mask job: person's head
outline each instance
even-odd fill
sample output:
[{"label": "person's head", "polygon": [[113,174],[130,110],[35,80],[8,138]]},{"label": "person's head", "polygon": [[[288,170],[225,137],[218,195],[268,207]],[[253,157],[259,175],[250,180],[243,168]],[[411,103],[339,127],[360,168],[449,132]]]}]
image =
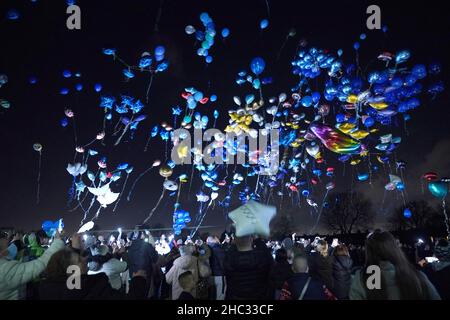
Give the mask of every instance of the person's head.
[{"label": "person's head", "polygon": [[217,236],[210,236],[212,235],[208,236],[206,241],[208,245],[214,245],[219,243],[219,240]]},{"label": "person's head", "polygon": [[[427,298],[427,288],[425,280],[421,274],[414,268],[408,260],[402,250],[397,244],[396,240],[391,233],[379,230],[377,230],[368,236],[365,247],[366,255],[365,269],[373,265],[379,266],[387,262],[393,265],[395,269],[396,283],[400,290],[401,298],[409,300],[418,300]],[[383,273],[381,273],[381,290],[367,290],[369,299],[387,299],[386,285],[384,280]],[[364,272],[366,280],[370,276]]]},{"label": "person's head", "polygon": [[438,241],[435,248],[434,254],[440,261],[445,262],[450,262],[450,245],[448,241],[444,239],[442,239]]},{"label": "person's head", "polygon": [[347,248],[344,244],[339,244],[334,248],[333,253],[334,256],[349,256],[349,252]]},{"label": "person's head", "polygon": [[187,292],[191,292],[195,287],[195,283],[193,275],[191,271],[187,271],[185,272],[180,274],[178,278],[178,281],[183,291]]},{"label": "person's head", "polygon": [[248,251],[252,250],[253,239],[254,238],[250,235],[247,236],[237,237],[234,239],[234,243],[239,251]]},{"label": "person's head", "polygon": [[275,261],[279,263],[283,263],[288,261],[288,254],[286,249],[282,248],[277,250],[276,249],[275,256]]},{"label": "person's head", "polygon": [[185,256],[192,255],[195,251],[195,246],[191,244],[187,244],[179,247],[180,254],[181,256]]},{"label": "person's head", "polygon": [[8,255],[8,240],[9,236],[7,232],[1,231],[0,232],[0,258],[1,258]]},{"label": "person's head", "polygon": [[53,254],[48,263],[46,270],[47,275],[50,279],[63,278],[68,276],[67,272],[70,265],[71,266],[79,266],[81,274],[86,274],[88,270],[87,265],[86,259],[82,257],[77,253],[69,248],[66,248]]},{"label": "person's head", "polygon": [[290,238],[285,238],[282,242],[282,247],[286,249],[287,250],[292,249],[294,245],[294,243],[292,239]]},{"label": "person's head", "polygon": [[308,263],[307,256],[305,255],[297,255],[293,257],[292,269],[294,273],[308,273],[309,269],[308,267]]},{"label": "person's head", "polygon": [[50,238],[45,231],[41,229],[42,230],[39,230],[35,233],[36,237],[36,239],[39,245],[48,245],[49,243]]},{"label": "person's head", "polygon": [[316,251],[324,257],[327,257],[328,255],[328,243],[324,240],[321,239],[317,241],[316,250]]}]

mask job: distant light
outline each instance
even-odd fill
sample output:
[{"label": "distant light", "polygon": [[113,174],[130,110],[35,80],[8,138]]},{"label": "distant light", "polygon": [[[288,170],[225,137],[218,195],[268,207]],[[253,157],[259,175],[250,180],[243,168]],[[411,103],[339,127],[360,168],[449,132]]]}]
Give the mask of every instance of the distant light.
[{"label": "distant light", "polygon": [[88,237],[85,233],[83,236],[83,240],[86,241]]}]

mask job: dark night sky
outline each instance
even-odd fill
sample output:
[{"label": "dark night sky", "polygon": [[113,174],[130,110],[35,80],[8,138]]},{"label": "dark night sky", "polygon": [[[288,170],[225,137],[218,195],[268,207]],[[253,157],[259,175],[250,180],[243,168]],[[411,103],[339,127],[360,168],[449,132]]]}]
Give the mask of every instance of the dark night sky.
[{"label": "dark night sky", "polygon": [[[255,56],[261,56],[267,61],[266,74],[274,76],[274,84],[265,89],[267,96],[289,91],[297,79],[290,73],[290,63],[301,38],[307,39],[309,45],[336,51],[341,47],[347,59],[353,58],[352,45],[363,31],[368,36],[360,50],[363,65],[382,51],[411,50],[413,64],[440,61],[443,65],[441,76],[448,86],[450,47],[450,18],[443,2],[377,1],[382,11],[382,23],[390,28],[386,37],[381,31],[366,30],[366,8],[373,2],[359,1],[270,1],[270,26],[263,34],[259,29],[259,21],[267,17],[266,0],[229,1],[199,0],[194,1],[164,0],[158,32],[153,31],[160,0],[103,1],[76,1],[82,10],[82,31],[70,31],[66,29],[65,1],[38,0],[36,4],[29,1],[1,0],[0,17],[10,8],[17,8],[23,15],[19,21],[0,20],[0,72],[8,75],[9,83],[0,89],[0,97],[11,101],[11,109],[0,111],[0,137],[1,145],[0,168],[0,226],[13,226],[26,229],[38,228],[43,220],[63,217],[68,229],[76,229],[83,212],[67,212],[67,193],[72,180],[64,168],[73,158],[74,146],[72,126],[63,129],[59,124],[67,106],[76,112],[78,140],[87,144],[102,128],[103,111],[98,107],[100,97],[92,88],[98,82],[103,84],[103,93],[124,94],[144,98],[148,78],[138,75],[132,82],[124,82],[120,65],[102,54],[101,49],[108,44],[116,47],[120,56],[130,63],[137,61],[143,51],[150,51],[158,45],[164,45],[171,65],[168,70],[155,78],[146,112],[150,117],[139,127],[135,140],[123,143],[117,148],[94,145],[94,149],[105,155],[112,166],[127,161],[135,167],[131,181],[156,159],[164,157],[164,145],[158,140],[152,140],[152,145],[146,154],[143,150],[148,132],[153,125],[165,120],[172,122],[171,107],[183,103],[180,94],[185,87],[193,86],[207,94],[216,93],[219,99],[215,107],[220,110],[224,120],[234,95],[243,95],[248,92],[236,86],[234,80],[238,71],[248,68],[249,61]],[[409,136],[405,136],[396,156],[407,161],[408,189],[410,198],[421,197],[419,178],[424,171],[434,170],[444,176],[450,174],[449,90],[431,103],[426,102],[413,112],[408,127]],[[123,199],[115,214],[109,209],[104,211],[98,223],[104,228],[131,227],[144,219],[159,197],[162,179],[155,170],[140,181],[136,189],[132,203]],[[187,24],[200,26],[199,14],[204,11],[208,12],[219,30],[227,26],[232,32],[224,42],[218,37],[212,50],[215,61],[208,66],[195,54],[194,39],[183,32]],[[82,72],[83,92],[60,96],[59,89],[64,86],[73,88],[75,80],[62,78],[63,69]],[[31,147],[36,141],[44,145],[41,184],[41,202],[37,206],[35,199],[38,156]],[[174,198],[166,199],[153,220],[170,226]],[[380,178],[371,189],[368,185],[356,186],[376,201],[380,201],[385,181]],[[221,225],[227,222],[221,209],[210,212],[204,224]],[[279,60],[275,58],[290,28],[296,28],[297,35],[288,41]],[[183,207],[195,214],[197,205],[194,199],[183,198]],[[339,189],[348,189],[351,184],[348,176],[336,178]],[[31,74],[39,79],[33,87],[26,81]],[[398,205],[398,196],[386,199],[390,206]]]}]

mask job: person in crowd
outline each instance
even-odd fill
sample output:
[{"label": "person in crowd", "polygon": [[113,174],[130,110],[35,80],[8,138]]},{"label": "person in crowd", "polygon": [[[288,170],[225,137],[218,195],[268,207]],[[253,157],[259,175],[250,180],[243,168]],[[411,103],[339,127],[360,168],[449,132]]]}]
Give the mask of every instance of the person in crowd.
[{"label": "person in crowd", "polygon": [[22,262],[7,259],[8,253],[8,235],[5,233],[0,233],[0,300],[17,300],[24,297],[19,297],[19,291],[24,291],[24,286],[31,281],[37,278],[45,269],[51,257],[56,253],[64,248],[64,244],[59,233],[56,234],[52,244],[40,257],[32,261]]},{"label": "person in crowd", "polygon": [[195,299],[192,293],[195,289],[195,281],[193,275],[191,271],[187,271],[185,272],[184,272],[178,276],[178,281],[183,291],[182,292],[179,296],[177,300],[195,300]]},{"label": "person in crowd", "polygon": [[169,253],[159,258],[157,264],[158,270],[161,270],[162,275],[163,273],[162,280],[160,286],[160,290],[159,295],[160,299],[169,299],[171,295],[171,286],[168,284],[164,275],[166,273],[171,269],[175,260],[180,257],[180,253],[177,245],[174,244]]},{"label": "person in crowd", "polygon": [[207,239],[207,243],[211,251],[211,255],[209,259],[211,270],[212,276],[212,280],[214,289],[213,300],[225,300],[226,284],[224,270],[225,250],[221,244],[217,236],[209,236]]},{"label": "person in crowd", "polygon": [[426,274],[437,290],[439,294],[443,300],[450,300],[450,243],[445,239],[440,239],[437,243],[435,247],[434,254],[434,261],[432,260],[428,263],[426,259],[424,259],[418,263],[423,267],[424,274]]},{"label": "person in crowd", "polygon": [[252,247],[253,240],[253,236],[245,236],[234,238],[234,246],[229,249],[226,253],[224,263],[224,268],[227,284],[225,300],[241,300],[243,299],[256,300],[266,299],[270,298],[268,283],[270,269],[273,259],[269,249],[260,247],[256,249]]},{"label": "person in crowd", "polygon": [[325,240],[321,239],[316,242],[315,248],[311,252],[308,263],[311,276],[321,280],[330,291],[333,292],[333,273],[332,260],[329,254],[328,248],[328,244]]},{"label": "person in crowd", "polygon": [[125,272],[128,266],[126,261],[121,261],[116,258],[109,252],[109,248],[104,245],[100,245],[96,254],[93,258],[93,262],[96,266],[88,271],[88,275],[91,275],[100,273],[104,273],[108,276],[109,282],[112,288],[117,290],[121,290],[122,284],[121,273]]},{"label": "person in crowd", "polygon": [[292,275],[292,270],[291,266],[288,261],[288,253],[286,249],[282,248],[275,251],[275,262],[272,266],[269,276],[269,283],[271,292],[271,296],[277,300],[279,299],[283,285]]},{"label": "person in crowd", "polygon": [[334,293],[339,300],[345,300],[349,299],[349,293],[351,282],[352,260],[350,257],[347,247],[343,244],[338,244],[333,250],[332,257],[333,257],[332,261],[333,277]]},{"label": "person in crowd", "polygon": [[[366,242],[366,256],[365,265],[363,269],[356,272],[351,285],[349,296],[351,300],[439,300],[440,296],[433,285],[423,273],[415,269],[413,265],[408,261],[400,247],[396,244],[396,240],[391,233],[378,230],[368,235]],[[374,274],[372,270],[373,266],[379,266],[380,270],[380,281],[373,281],[374,286],[378,284],[379,288],[371,289],[367,285],[369,276]]]},{"label": "person in crowd", "polygon": [[298,255],[293,258],[292,269],[293,273],[284,284],[279,299],[282,300],[325,300],[326,298],[324,287],[324,283],[320,280],[314,277],[309,274],[308,259],[306,255]]},{"label": "person in crowd", "polygon": [[200,239],[195,241],[195,249],[196,247],[195,255],[198,259],[197,262],[198,264],[199,276],[197,288],[197,294],[196,298],[202,300],[207,300],[210,298],[212,285],[211,276],[212,274],[209,260],[211,256],[211,250],[207,244]]},{"label": "person in crowd", "polygon": [[27,238],[29,249],[29,260],[33,260],[38,258],[43,255],[45,251],[45,247],[48,246],[50,238],[48,236],[43,230],[39,230],[39,231],[31,233],[27,236]]},{"label": "person in crowd", "polygon": [[[173,263],[173,265],[170,269],[166,274],[166,282],[172,286],[172,300],[177,300],[183,291],[183,289],[180,284],[178,280],[179,276],[186,271],[189,271],[193,274],[194,282],[197,286],[200,274],[198,265],[198,261],[197,257],[193,256],[195,249],[194,245],[190,244],[179,246],[180,257],[176,259]],[[195,288],[192,292],[192,296],[196,297],[197,293]]]},{"label": "person in crowd", "polygon": [[130,276],[139,270],[145,270],[147,277],[147,284],[149,296],[153,296],[152,284],[153,270],[158,258],[158,255],[154,247],[149,243],[145,241],[145,232],[143,231],[137,230],[132,232],[129,237],[132,242],[128,248],[127,255],[127,259]]},{"label": "person in crowd", "polygon": [[39,300],[105,300],[132,299],[136,300],[146,298],[146,274],[145,270],[139,270],[133,274],[128,295],[111,287],[107,274],[103,273],[88,275],[87,258],[83,255],[81,242],[79,234],[72,237],[72,243],[70,247],[67,247],[53,255],[50,260],[46,269],[46,276],[39,284]]}]

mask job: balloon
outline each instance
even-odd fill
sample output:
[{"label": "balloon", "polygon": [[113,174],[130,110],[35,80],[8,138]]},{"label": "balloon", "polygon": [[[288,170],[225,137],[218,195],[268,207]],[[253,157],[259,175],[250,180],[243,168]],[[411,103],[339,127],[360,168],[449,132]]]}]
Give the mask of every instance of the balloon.
[{"label": "balloon", "polygon": [[362,174],[358,174],[358,180],[360,181],[364,181],[368,180],[369,176],[367,173],[360,173]]},{"label": "balloon", "polygon": [[252,71],[255,75],[259,75],[264,71],[265,67],[265,61],[260,57],[256,57],[251,61],[250,66]]},{"label": "balloon", "polygon": [[0,99],[0,106],[5,109],[9,109],[10,108],[10,104],[9,101],[2,99]]},{"label": "balloon", "polygon": [[104,186],[99,188],[96,188],[88,187],[88,189],[92,194],[96,196],[96,200],[100,203],[101,207],[105,208],[109,205],[115,202],[118,198],[120,194],[121,193],[116,193],[112,192],[109,186],[109,183]]},{"label": "balloon", "polygon": [[37,143],[33,144],[33,149],[37,152],[41,152],[43,148],[43,147],[40,143]]},{"label": "balloon", "polygon": [[97,83],[96,85],[95,83],[94,89],[96,92],[100,92],[102,89],[102,85]]},{"label": "balloon", "polygon": [[231,31],[227,28],[223,28],[225,29],[222,29],[221,34],[223,38],[227,38],[229,36],[230,32]]},{"label": "balloon", "polygon": [[358,141],[351,138],[335,130],[328,126],[317,123],[312,123],[310,129],[321,141],[328,149],[336,153],[345,154],[358,154],[361,150],[361,145]]},{"label": "balloon", "polygon": [[443,199],[445,198],[448,192],[448,183],[440,181],[433,181],[428,184],[428,188],[432,195],[436,197],[436,198]]},{"label": "balloon", "polygon": [[405,218],[411,218],[412,214],[411,210],[409,208],[405,208],[403,214]]},{"label": "balloon", "polygon": [[268,27],[269,23],[270,22],[266,19],[262,19],[264,20],[261,20],[260,24],[260,28],[262,29],[266,29]]},{"label": "balloon", "polygon": [[173,171],[169,166],[165,165],[163,167],[162,165],[159,171],[159,173],[162,177],[167,178],[171,176],[173,172]]},{"label": "balloon", "polygon": [[270,222],[276,214],[276,208],[272,206],[263,205],[253,200],[249,200],[246,204],[229,213],[229,218],[234,222],[236,229],[236,236],[241,237],[254,234],[258,234],[267,237],[270,235]]},{"label": "balloon", "polygon": [[67,169],[68,173],[75,177],[79,175],[83,175],[87,170],[87,165],[83,165],[80,163],[70,164],[70,162],[67,166],[66,171]]},{"label": "balloon", "polygon": [[328,184],[327,182],[326,189],[327,190],[331,190],[335,188],[335,183],[333,182],[329,182]]},{"label": "balloon", "polygon": [[438,177],[436,173],[432,172],[427,172],[429,173],[425,173],[422,177],[426,179],[426,180],[430,182],[430,181],[437,180]]},{"label": "balloon", "polygon": [[171,180],[167,180],[165,181],[164,181],[163,185],[164,189],[165,189],[169,191],[175,191],[179,188],[178,187],[177,183]]},{"label": "balloon", "polygon": [[20,18],[20,13],[15,9],[10,9],[7,13],[6,17],[8,18],[6,19],[12,20],[16,20]]},{"label": "balloon", "polygon": [[186,34],[190,35],[196,32],[196,29],[191,25],[189,25],[185,27],[185,30]]}]

